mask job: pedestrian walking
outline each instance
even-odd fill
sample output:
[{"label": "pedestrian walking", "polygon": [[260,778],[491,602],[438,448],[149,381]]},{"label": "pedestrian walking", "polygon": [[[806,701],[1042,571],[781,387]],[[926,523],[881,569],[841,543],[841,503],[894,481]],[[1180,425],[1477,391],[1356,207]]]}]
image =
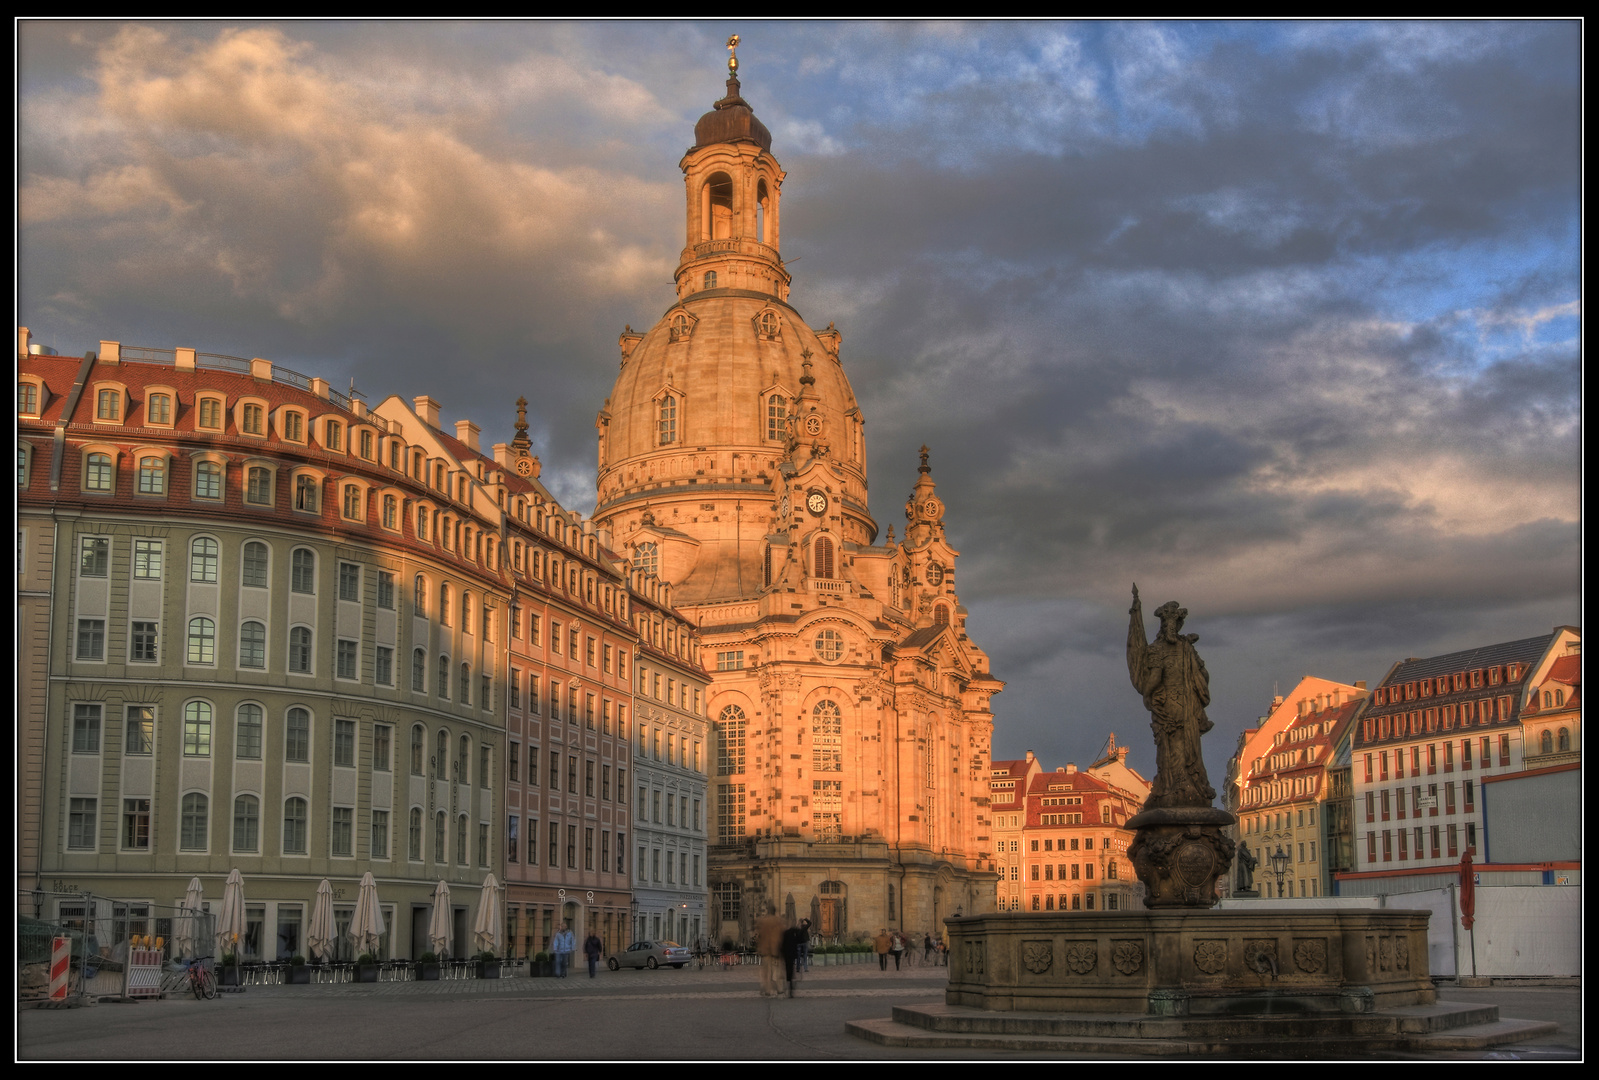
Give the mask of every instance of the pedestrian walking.
[{"label": "pedestrian walking", "polygon": [[591,932],[585,940],[583,946],[588,965],[589,975],[591,979],[596,977],[598,964],[603,950],[603,944],[597,934]]},{"label": "pedestrian walking", "polygon": [[576,943],[570,920],[563,920],[562,929],[556,933],[552,942],[552,953],[554,954],[556,977],[565,979],[576,949]]},{"label": "pedestrian walking", "polygon": [[811,948],[810,933],[812,924],[809,919],[801,919],[800,926],[804,933],[804,937],[800,945],[799,957],[800,971],[809,972],[811,968]]},{"label": "pedestrian walking", "polygon": [[874,948],[880,962],[880,970],[886,972],[887,968],[888,955],[892,945],[892,940],[887,929],[883,928],[874,941]]},{"label": "pedestrian walking", "polygon": [[924,964],[930,964],[931,962],[934,949],[934,943],[930,933],[924,934]]},{"label": "pedestrian walking", "polygon": [[799,962],[801,951],[809,937],[804,923],[784,930],[781,948],[784,963],[788,997],[793,999],[795,992],[796,966]]},{"label": "pedestrian walking", "polygon": [[777,915],[775,904],[767,903],[765,914],[756,921],[755,932],[755,947],[760,963],[761,993],[762,997],[774,997],[782,994],[778,984],[778,966],[783,958],[783,941],[786,928],[784,919]]},{"label": "pedestrian walking", "polygon": [[890,951],[894,961],[896,971],[901,970],[901,958],[905,950],[905,941],[899,932],[895,931],[891,936]]}]

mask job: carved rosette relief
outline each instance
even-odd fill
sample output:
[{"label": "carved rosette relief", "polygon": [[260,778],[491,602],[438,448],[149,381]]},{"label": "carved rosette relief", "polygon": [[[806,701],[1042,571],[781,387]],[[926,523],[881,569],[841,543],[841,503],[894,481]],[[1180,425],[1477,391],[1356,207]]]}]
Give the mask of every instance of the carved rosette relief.
[{"label": "carved rosette relief", "polygon": [[1024,966],[1034,975],[1042,975],[1050,970],[1053,960],[1053,943],[1048,941],[1027,941],[1022,943],[1022,958]]},{"label": "carved rosette relief", "polygon": [[1244,943],[1244,963],[1251,970],[1258,974],[1270,974],[1275,975],[1279,972],[1277,945],[1275,939],[1247,939]]},{"label": "carved rosette relief", "polygon": [[1122,975],[1131,976],[1142,968],[1144,960],[1144,952],[1142,943],[1135,940],[1123,940],[1112,943],[1112,964]]},{"label": "carved rosette relief", "polygon": [[1223,969],[1226,963],[1227,945],[1224,940],[1207,940],[1196,943],[1193,957],[1195,966],[1201,971],[1207,974],[1215,974]]},{"label": "carved rosette relief", "polygon": [[1325,939],[1317,938],[1309,938],[1296,940],[1293,954],[1296,967],[1305,973],[1314,974],[1322,972],[1326,968],[1327,948]]},{"label": "carved rosette relief", "polygon": [[1064,958],[1067,966],[1074,974],[1083,975],[1093,971],[1097,964],[1097,946],[1091,942],[1071,942],[1064,947]]}]

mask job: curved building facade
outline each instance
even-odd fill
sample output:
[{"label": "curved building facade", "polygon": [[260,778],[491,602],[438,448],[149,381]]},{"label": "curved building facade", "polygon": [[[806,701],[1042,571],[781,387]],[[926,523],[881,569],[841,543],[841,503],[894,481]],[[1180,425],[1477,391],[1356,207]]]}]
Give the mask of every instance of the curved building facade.
[{"label": "curved building facade", "polygon": [[771,139],[730,76],[726,94],[695,126],[696,143],[683,158],[686,232],[673,303],[647,332],[621,334],[621,369],[598,420],[597,524],[632,563],[670,583],[675,604],[697,628],[711,683],[706,717],[712,722],[709,933],[730,940],[746,937],[765,905],[812,921],[826,939],[856,939],[889,927],[938,934],[949,914],[992,909],[994,890],[988,800],[991,695],[1001,690],[984,653],[968,638],[944,516],[925,453],[907,502],[904,539],[882,538],[868,508],[864,418],[845,374],[838,329],[813,330],[788,300],[790,276],[780,253],[783,171],[771,152]]}]

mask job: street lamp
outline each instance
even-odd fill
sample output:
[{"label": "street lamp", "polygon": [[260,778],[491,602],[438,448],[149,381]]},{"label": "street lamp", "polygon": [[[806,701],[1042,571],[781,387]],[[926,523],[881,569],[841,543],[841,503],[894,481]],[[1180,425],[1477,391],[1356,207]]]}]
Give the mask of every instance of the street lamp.
[{"label": "street lamp", "polygon": [[1283,879],[1290,861],[1290,857],[1280,843],[1276,850],[1269,857],[1270,864],[1277,877],[1279,899],[1283,896]]}]

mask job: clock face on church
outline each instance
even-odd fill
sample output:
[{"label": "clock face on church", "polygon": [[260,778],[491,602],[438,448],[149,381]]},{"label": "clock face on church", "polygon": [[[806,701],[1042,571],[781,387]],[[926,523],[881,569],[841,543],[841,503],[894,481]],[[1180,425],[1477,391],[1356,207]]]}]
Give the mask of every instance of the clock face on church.
[{"label": "clock face on church", "polygon": [[813,490],[806,497],[806,506],[813,515],[821,515],[827,508],[827,498],[822,492]]}]

